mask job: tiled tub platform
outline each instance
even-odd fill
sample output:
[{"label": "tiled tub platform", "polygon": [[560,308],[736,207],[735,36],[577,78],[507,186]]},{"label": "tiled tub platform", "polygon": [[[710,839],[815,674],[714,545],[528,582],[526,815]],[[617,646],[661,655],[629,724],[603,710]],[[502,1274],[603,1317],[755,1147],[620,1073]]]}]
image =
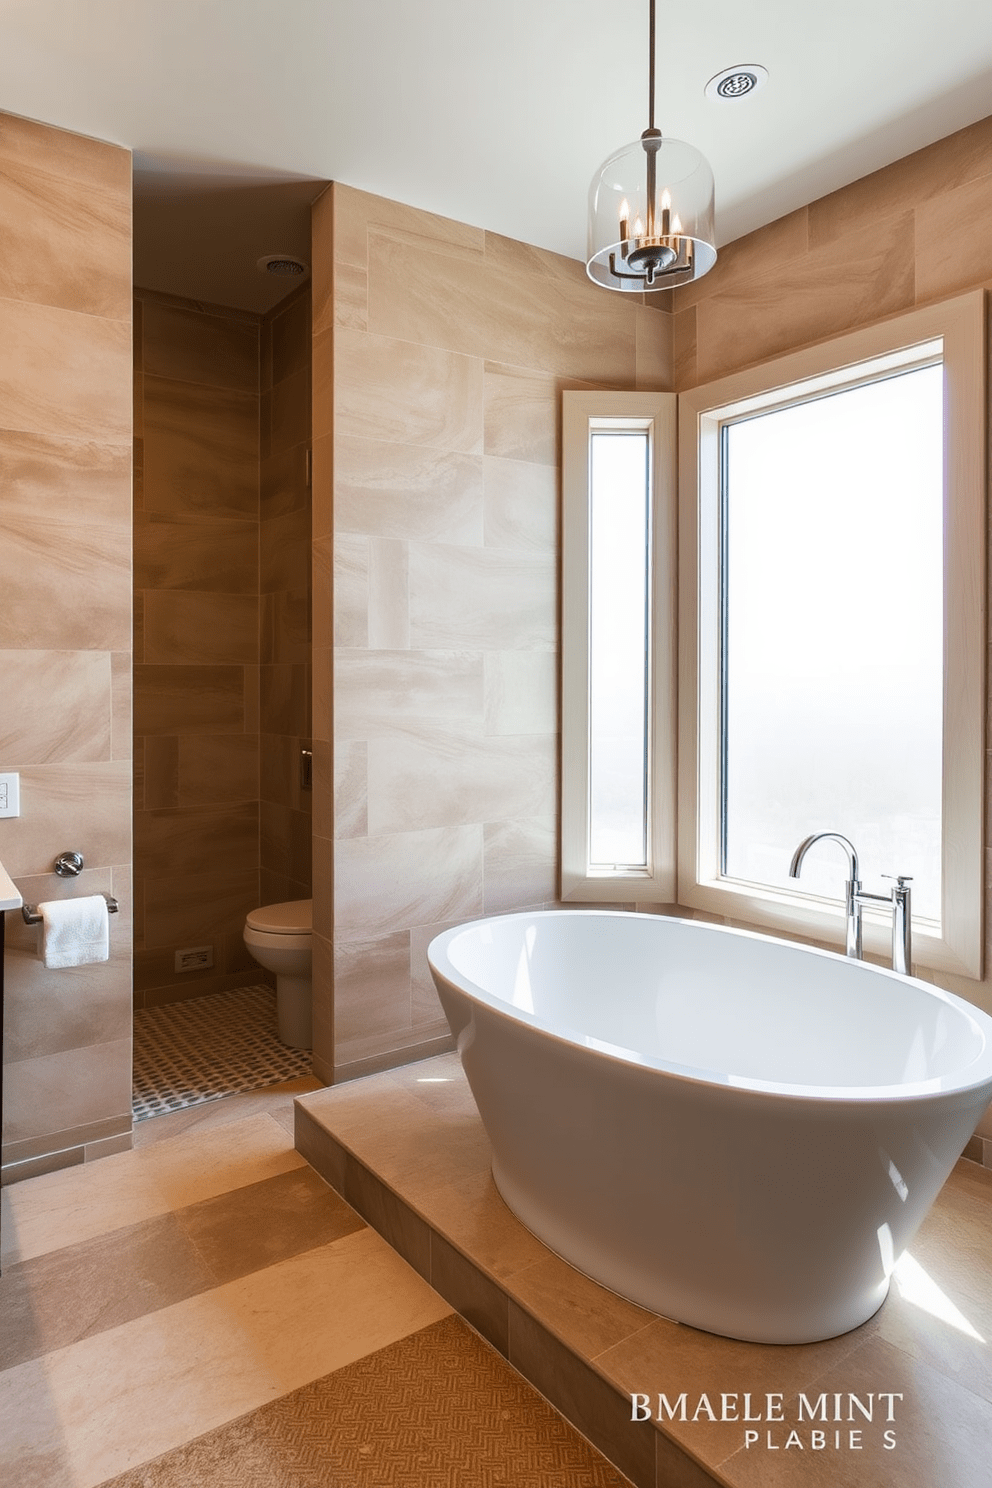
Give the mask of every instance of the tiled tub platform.
[{"label": "tiled tub platform", "polygon": [[[733,1342],[657,1317],[597,1285],[555,1256],[509,1213],[492,1184],[489,1145],[456,1057],[444,1056],[306,1095],[296,1101],[296,1147],[372,1226],[639,1488],[701,1488],[714,1483],[737,1487],[928,1488],[939,1482],[959,1488],[988,1488],[992,1453],[992,1173],[968,1161],[959,1163],[930,1214],[879,1313],[855,1332],[816,1345],[775,1347]],[[687,1420],[632,1422],[631,1395],[635,1392],[676,1403],[685,1391]],[[750,1415],[766,1412],[766,1394],[781,1395],[781,1422],[710,1421],[701,1396],[718,1416],[726,1394],[728,1414],[744,1415],[744,1394],[750,1394]],[[825,1393],[829,1421],[800,1419],[799,1392],[812,1404]]]}]

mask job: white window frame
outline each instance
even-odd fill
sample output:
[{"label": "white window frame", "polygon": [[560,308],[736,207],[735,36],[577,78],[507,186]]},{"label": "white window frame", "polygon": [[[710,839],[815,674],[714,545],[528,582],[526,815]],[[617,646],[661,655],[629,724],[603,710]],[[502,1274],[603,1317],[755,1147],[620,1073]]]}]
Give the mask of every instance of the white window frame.
[{"label": "white window frame", "polygon": [[[825,388],[847,379],[849,369],[890,357],[895,365],[906,349],[941,340],[945,375],[944,676],[941,924],[914,923],[914,962],[933,969],[974,978],[982,977],[984,872],[983,856],[986,650],[985,597],[986,372],[984,291],[977,291],[776,359],[679,395],[680,446],[678,904],[756,926],[789,931],[834,943],[843,940],[843,908],[836,902],[803,892],[790,893],[724,880],[719,875],[718,571],[719,450],[721,421],[748,408],[781,406],[795,400],[796,386],[820,378]],[[865,915],[865,949],[887,955],[890,929],[882,917]],[[838,625],[857,626],[857,618],[838,608]],[[885,636],[860,639],[884,647]]]},{"label": "white window frame", "polygon": [[[676,890],[675,699],[677,664],[676,629],[676,433],[677,401],[673,393],[567,391],[563,393],[562,612],[562,790],[561,893],[562,901],[674,903]],[[590,864],[589,587],[590,473],[591,433],[607,428],[648,431],[650,444],[652,550],[650,555],[648,693],[647,867],[604,869]]]}]

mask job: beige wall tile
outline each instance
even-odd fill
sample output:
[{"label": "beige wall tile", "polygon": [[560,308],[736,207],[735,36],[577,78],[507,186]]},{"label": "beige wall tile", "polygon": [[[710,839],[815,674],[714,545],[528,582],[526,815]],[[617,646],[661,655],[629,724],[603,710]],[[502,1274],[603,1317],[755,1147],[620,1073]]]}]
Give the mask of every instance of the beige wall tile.
[{"label": "beige wall tile", "polygon": [[257,790],[261,799],[283,804],[297,810],[308,810],[310,792],[300,789],[300,738],[263,733],[259,740],[259,768],[257,772]]},{"label": "beige wall tile", "polygon": [[410,994],[410,931],[403,930],[371,941],[339,944],[334,947],[335,1026],[337,1041],[344,1042],[388,1033],[399,1027],[411,1027]]},{"label": "beige wall tile", "polygon": [[[487,546],[511,548],[530,548],[557,551],[558,538],[559,486],[557,471],[554,467],[521,460],[509,460],[486,455],[484,465],[485,542]],[[458,541],[452,535],[447,541]]]},{"label": "beige wall tile", "polygon": [[696,369],[696,306],[691,306],[684,310],[679,310],[673,317],[674,386],[678,391],[694,386],[697,380]]},{"label": "beige wall tile", "polygon": [[[336,336],[330,329],[314,335],[311,366],[312,430],[316,457],[317,442],[334,433],[334,416],[335,410],[334,377],[335,364],[334,351]],[[330,444],[327,444],[328,456],[326,470],[330,471]]]},{"label": "beige wall tile", "polygon": [[721,248],[715,266],[701,279],[674,291],[674,307],[677,311],[721,293],[745,290],[750,279],[763,277],[771,266],[781,269],[792,260],[803,259],[810,245],[807,208],[802,207]]},{"label": "beige wall tile", "polygon": [[335,844],[335,942],[374,940],[413,925],[468,918],[482,912],[482,828],[478,825],[401,833],[382,837],[342,839]]},{"label": "beige wall tile", "polygon": [[17,700],[16,708],[6,706],[0,719],[0,755],[7,769],[72,760],[91,761],[111,758],[111,654],[100,651],[11,650],[1,653],[4,697]]},{"label": "beige wall tile", "polygon": [[65,160],[50,158],[40,170],[36,161],[17,157],[17,150],[0,152],[0,215],[5,224],[4,250],[0,272],[0,297],[53,306],[97,317],[126,320],[130,315],[131,283],[131,216],[129,192],[122,191],[116,170],[101,181],[73,175]]},{"label": "beige wall tile", "polygon": [[384,538],[435,540],[460,543],[482,543],[483,464],[481,457],[420,446],[341,436],[335,443],[334,501],[336,531],[347,533],[363,533]]},{"label": "beige wall tile", "polygon": [[485,364],[484,389],[485,411],[485,454],[552,465],[558,464],[560,447],[560,395],[563,388],[589,386],[537,370],[518,368],[487,360]]},{"label": "beige wall tile", "polygon": [[335,739],[343,742],[434,723],[481,723],[483,715],[483,659],[481,653],[469,651],[381,651],[372,653],[340,648],[335,663]]},{"label": "beige wall tile", "polygon": [[234,665],[142,665],[135,667],[135,729],[138,734],[167,734],[241,732],[245,729],[245,668]]},{"label": "beige wall tile", "polygon": [[673,318],[672,314],[644,306],[635,306],[635,387],[640,390],[670,390],[674,387]]},{"label": "beige wall tile", "polygon": [[311,815],[279,803],[263,800],[259,803],[260,839],[260,853],[268,871],[290,878],[299,883],[310,883],[312,870]]},{"label": "beige wall tile", "polygon": [[259,480],[258,447],[258,398],[253,394],[144,374],[144,505],[147,512],[203,514],[212,517],[257,517]]},{"label": "beige wall tile", "polygon": [[3,428],[38,434],[131,443],[131,316],[117,320],[0,298],[0,402]]},{"label": "beige wall tile", "polygon": [[554,739],[537,736],[489,736],[436,728],[419,733],[372,739],[368,747],[369,832],[373,836],[509,818],[553,815],[556,807],[557,753]]},{"label": "beige wall tile", "polygon": [[[62,969],[58,976],[47,970],[36,949],[37,928],[17,925],[12,917],[8,937],[5,966],[5,1065],[86,1046],[131,1038],[131,962],[129,936],[123,935],[116,918],[111,921],[111,962]],[[47,886],[47,877],[20,882],[27,901],[34,903],[61,896]],[[90,886],[74,881],[75,895],[97,891]],[[86,873],[87,881],[100,876]]]},{"label": "beige wall tile", "polygon": [[2,113],[3,127],[0,133],[0,161],[6,167],[20,166],[42,173],[74,179],[94,189],[114,189],[127,201],[131,197],[131,158],[130,151],[104,141],[60,129],[13,114]]},{"label": "beige wall tile", "polygon": [[252,664],[258,661],[258,600],[254,595],[203,593],[183,590],[149,591],[144,594],[144,662],[173,664],[227,662]]},{"label": "beige wall tile", "polygon": [[484,902],[486,914],[499,914],[545,903],[556,897],[558,890],[558,830],[554,813],[540,818],[487,822],[484,831]]},{"label": "beige wall tile", "polygon": [[481,649],[554,649],[557,643],[557,559],[553,553],[422,544],[410,544],[409,569],[410,641],[415,648],[477,647]]},{"label": "beige wall tile", "polygon": [[366,268],[340,261],[334,268],[335,293],[334,298],[335,313],[334,322],[337,326],[365,331],[369,329],[368,302],[368,276]]},{"label": "beige wall tile", "polygon": [[[335,334],[335,419],[338,432],[352,436],[433,446],[470,454],[482,451],[482,363],[477,359],[410,343],[343,329]],[[315,419],[314,433],[324,432]]]},{"label": "beige wall tile", "polygon": [[111,653],[111,758],[116,759],[131,760],[133,745],[132,714],[133,710],[132,687],[132,657],[129,650]]},{"label": "beige wall tile", "polygon": [[551,651],[491,651],[485,653],[485,725],[487,733],[504,735],[531,734],[555,735],[558,727],[558,657]]},{"label": "beige wall tile", "polygon": [[77,1047],[4,1065],[4,1142],[15,1143],[95,1122],[110,1114],[131,1117],[131,1047],[129,1034],[122,1039]]},{"label": "beige wall tile", "polygon": [[191,304],[167,303],[149,295],[143,297],[143,371],[155,377],[257,394],[259,390],[259,323],[250,318],[204,313]]},{"label": "beige wall tile", "polygon": [[362,265],[367,263],[367,234],[371,226],[411,245],[434,244],[453,255],[480,254],[484,251],[486,236],[484,230],[346,186],[336,183],[332,186],[334,217],[334,261]]},{"label": "beige wall tile", "polygon": [[742,286],[702,299],[696,307],[697,376],[701,381],[874,320],[912,305],[914,292],[913,217],[908,213],[878,222],[868,240],[860,231],[780,266],[772,266]]},{"label": "beige wall tile", "polygon": [[921,201],[939,196],[942,192],[989,173],[990,150],[992,146],[992,118],[986,118],[862,178],[809,205],[810,246],[818,246],[853,231],[861,230],[881,217],[899,213]]},{"label": "beige wall tile", "polygon": [[[308,585],[304,590],[261,595],[260,631],[261,663],[309,663],[311,656],[311,598]],[[310,548],[308,543],[307,556],[309,561]]]},{"label": "beige wall tile", "polygon": [[524,367],[540,366],[563,375],[631,385],[635,374],[633,307],[598,294],[577,262],[488,235],[485,254],[454,257],[430,247],[398,242],[373,230],[369,236],[369,330],[379,335]]},{"label": "beige wall tile", "polygon": [[333,816],[334,837],[362,837],[367,835],[368,825],[367,746],[366,740],[342,740],[336,743],[334,751]]},{"label": "beige wall tile", "polygon": [[988,223],[992,214],[992,176],[990,172],[958,187],[919,201],[916,210],[916,297],[922,302],[953,294],[992,277],[992,248],[989,241]]},{"label": "beige wall tile", "polygon": [[391,650],[408,648],[410,635],[408,592],[408,551],[406,543],[395,539],[373,537],[369,539],[368,636],[369,648]]},{"label": "beige wall tile", "polygon": [[[369,562],[369,543],[367,538],[343,533],[335,539],[333,546],[333,640],[337,647],[366,647],[368,642]],[[315,583],[314,603],[319,603],[323,588]]]},{"label": "beige wall tile", "polygon": [[431,975],[427,958],[427,949],[430,943],[437,935],[461,922],[457,919],[412,927],[410,934],[411,1017],[414,1027],[431,1026],[440,1021],[447,1025]]}]

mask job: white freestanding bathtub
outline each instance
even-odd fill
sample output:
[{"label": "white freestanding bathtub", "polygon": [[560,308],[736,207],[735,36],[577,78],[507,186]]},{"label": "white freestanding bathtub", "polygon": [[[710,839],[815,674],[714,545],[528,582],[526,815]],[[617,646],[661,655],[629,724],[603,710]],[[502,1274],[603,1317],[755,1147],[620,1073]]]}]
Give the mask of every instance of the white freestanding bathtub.
[{"label": "white freestanding bathtub", "polygon": [[492,1147],[494,1180],[510,1209],[553,1250],[598,1281],[657,1313],[729,1337],[771,1343],[811,1342],[850,1330],[870,1317],[886,1297],[891,1270],[920,1224],[992,1096],[992,1019],[963,1000],[921,981],[813,948],[700,922],[609,911],[548,911],[487,919],[446,931],[428,947],[431,970]]}]

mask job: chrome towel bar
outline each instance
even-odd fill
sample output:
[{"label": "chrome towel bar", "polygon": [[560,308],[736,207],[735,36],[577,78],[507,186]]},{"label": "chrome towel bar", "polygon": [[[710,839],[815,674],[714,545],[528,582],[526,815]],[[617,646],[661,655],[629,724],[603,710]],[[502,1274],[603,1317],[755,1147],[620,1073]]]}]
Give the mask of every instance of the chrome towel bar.
[{"label": "chrome towel bar", "polygon": [[[36,905],[26,903],[22,904],[22,914],[25,924],[38,924],[42,922],[43,916],[39,913]],[[108,913],[116,913],[119,909],[118,900],[105,891],[100,891],[107,902]]]}]

